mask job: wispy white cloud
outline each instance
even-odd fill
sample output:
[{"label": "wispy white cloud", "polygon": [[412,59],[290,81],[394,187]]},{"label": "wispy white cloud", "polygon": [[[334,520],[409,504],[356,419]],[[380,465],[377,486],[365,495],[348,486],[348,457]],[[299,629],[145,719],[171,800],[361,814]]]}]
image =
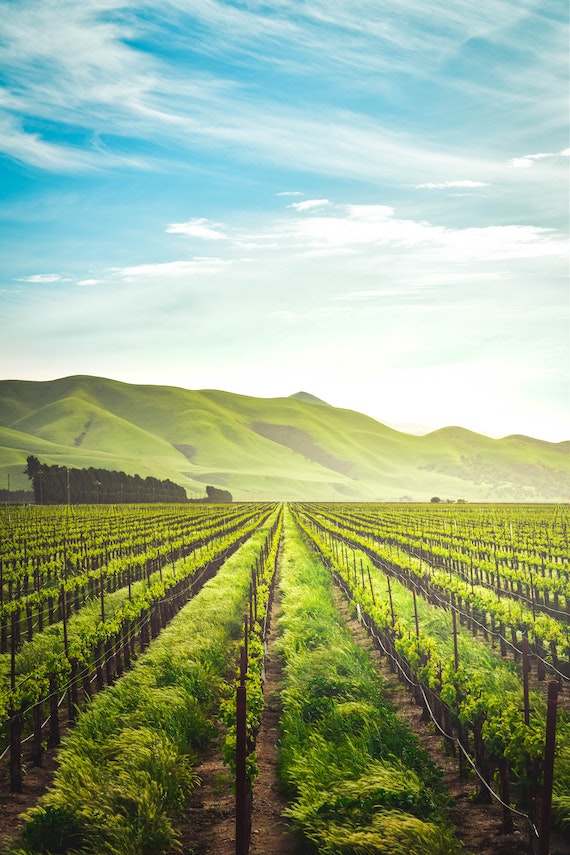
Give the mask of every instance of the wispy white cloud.
[{"label": "wispy white cloud", "polygon": [[[428,221],[401,217],[393,206],[374,204],[339,204],[326,200],[308,200],[307,208],[303,204],[288,206],[301,215],[311,211],[311,216],[295,216],[289,219],[281,219],[276,216],[254,232],[248,232],[241,227],[225,226],[223,234],[233,261],[241,257],[246,249],[252,261],[266,256],[275,258],[281,255],[311,258],[360,254],[374,259],[386,252],[416,251],[421,269],[425,259],[475,263],[490,260],[556,257],[565,258],[568,252],[568,242],[563,234],[552,228],[516,224],[460,228],[435,224]],[[466,276],[470,279],[487,276],[474,267]],[[450,274],[455,282],[463,277]],[[427,274],[422,268],[422,278]],[[196,220],[200,224],[208,221]]]},{"label": "wispy white cloud", "polygon": [[328,199],[309,199],[301,202],[293,203],[288,207],[295,209],[299,212],[304,212],[324,207],[329,205],[330,203]]},{"label": "wispy white cloud", "polygon": [[300,191],[283,191],[276,193],[276,196],[293,197],[297,196],[301,196],[304,194]]},{"label": "wispy white cloud", "polygon": [[424,183],[415,185],[416,189],[442,189],[465,188],[470,189],[490,186],[488,182],[475,181],[471,180],[452,180],[436,183]]},{"label": "wispy white cloud", "polygon": [[221,224],[217,223],[210,223],[206,218],[195,218],[183,223],[174,223],[169,225],[166,229],[167,233],[181,234],[190,237],[195,237],[207,240],[225,240],[229,237],[220,228]]},{"label": "wispy white cloud", "polygon": [[183,277],[205,274],[214,274],[219,272],[227,266],[230,262],[220,258],[210,257],[197,257],[191,260],[182,260],[159,263],[137,265],[114,269],[110,272],[111,278],[117,280],[134,281],[140,279],[149,279],[168,280]]},{"label": "wispy white cloud", "polygon": [[[381,122],[364,108],[360,113],[329,105],[321,118],[304,98],[279,101],[245,81],[172,60],[162,48],[165,43],[179,51],[190,50],[211,57],[235,58],[239,67],[274,65],[292,82],[310,78],[346,80],[349,91],[370,89],[365,68],[381,75],[434,76],[442,83],[445,65],[477,37],[501,46],[509,37],[510,28],[538,13],[532,0],[482,0],[475,15],[467,2],[450,5],[440,0],[427,9],[423,0],[411,0],[380,9],[373,0],[362,0],[357,9],[347,0],[332,5],[316,0],[302,4],[302,14],[295,4],[277,3],[270,15],[262,5],[236,6],[220,0],[195,0],[190,9],[186,0],[150,0],[144,5],[116,0],[45,0],[40,4],[15,0],[5,18],[0,57],[7,81],[3,101],[5,127],[0,146],[9,155],[47,170],[78,171],[101,167],[147,168],[152,161],[148,146],[158,144],[157,158],[171,159],[176,145],[179,162],[190,148],[209,149],[213,143],[251,161],[282,162],[323,173],[373,177],[398,175],[405,163],[408,180],[420,182],[425,174],[433,175],[436,186],[450,162],[468,167],[475,157],[451,152],[435,138],[431,149],[407,133],[405,124]],[[538,55],[557,68],[556,58],[565,51],[555,27],[541,22]],[[127,156],[110,138],[134,139],[147,144],[145,154]],[[526,76],[519,86],[501,87],[498,79],[495,96],[519,102],[525,91]],[[83,131],[83,140],[72,144],[54,131],[54,125]],[[388,99],[397,98],[391,77],[377,77],[374,84],[385,88]],[[547,84],[531,65],[527,73],[535,87]],[[142,42],[161,46],[160,54],[136,46]],[[52,125],[27,128],[29,116]],[[533,96],[533,104],[542,105],[547,99]]]},{"label": "wispy white cloud", "polygon": [[25,277],[18,278],[17,281],[38,284],[50,284],[63,281],[62,275],[54,273],[47,274],[35,274]]},{"label": "wispy white cloud", "polygon": [[510,225],[478,228],[446,230],[439,242],[445,254],[458,261],[522,259],[553,257],[563,258],[568,252],[567,240],[552,229],[530,226]]},{"label": "wispy white cloud", "polygon": [[443,233],[444,228],[408,219],[401,219],[395,216],[394,208],[382,205],[339,205],[329,215],[295,219],[285,226],[290,238],[305,247],[346,247],[400,245],[410,246],[433,241],[436,235]]},{"label": "wispy white cloud", "polygon": [[[266,15],[264,4],[229,5],[221,0],[193,0],[192,13],[209,32],[211,38],[205,39],[200,48],[211,55],[222,55],[229,50],[239,50],[241,54],[270,65],[287,64],[294,69],[301,63],[323,69],[342,67],[345,77],[354,69],[362,86],[362,71],[403,71],[408,74],[431,74],[472,39],[488,39],[499,45],[508,40],[510,28],[541,13],[533,0],[481,0],[475,16],[469,2],[450,4],[444,0],[438,0],[427,5],[421,0],[402,0],[397,5],[379,4],[374,0],[359,0],[357,7],[349,0],[339,0],[333,4],[324,0],[307,0],[299,10],[297,3],[274,2],[271,15]],[[186,0],[169,0],[163,5],[184,14],[188,8]],[[268,52],[264,45],[268,43],[274,48]],[[181,34],[180,44],[186,43]]]},{"label": "wispy white cloud", "polygon": [[409,285],[405,286],[396,287],[387,287],[379,289],[356,290],[352,290],[346,293],[334,295],[332,300],[344,302],[361,301],[375,300],[381,298],[387,299],[396,297],[401,299],[404,294],[411,295],[420,295],[425,298],[426,289],[424,285]]},{"label": "wispy white cloud", "polygon": [[306,217],[299,217],[286,221],[276,221],[268,226],[264,234],[257,233],[259,247],[274,246],[274,252],[292,251],[309,256],[363,253],[371,258],[380,256],[386,251],[399,251],[415,248],[422,277],[426,274],[422,267],[427,259],[463,263],[490,260],[556,257],[567,258],[568,246],[566,238],[554,229],[535,226],[514,225],[460,228],[446,227],[425,221],[399,217],[393,207],[382,205],[334,205],[329,202],[330,212]]},{"label": "wispy white cloud", "polygon": [[[338,204],[327,200],[322,213],[317,205],[295,211],[295,216],[284,218],[277,212],[249,233],[242,225],[223,225],[199,218],[168,226],[166,230],[171,233],[220,242],[220,253],[217,257],[202,256],[93,271],[89,277],[77,280],[77,285],[86,286],[109,282],[182,279],[200,275],[213,276],[238,265],[247,265],[252,271],[264,269],[265,263],[277,268],[292,264],[303,265],[331,259],[349,259],[355,276],[385,270],[388,262],[416,271],[417,282],[406,285],[407,294],[419,287],[424,291],[435,284],[508,280],[509,275],[506,269],[489,271],[482,267],[486,262],[504,262],[528,259],[566,259],[568,252],[568,243],[564,235],[552,228],[516,224],[460,228],[435,224],[428,221],[399,216],[395,207],[376,204]],[[361,299],[392,294],[391,286],[384,284],[380,287],[356,288],[348,293],[355,298]],[[64,281],[63,274],[31,274],[19,281],[49,284]],[[402,293],[401,281],[396,289]],[[314,203],[326,200],[307,200]]]},{"label": "wispy white cloud", "polygon": [[570,152],[570,148],[556,153],[550,152],[541,152],[511,159],[508,164],[511,168],[531,168],[535,162],[556,157],[568,157]]},{"label": "wispy white cloud", "polygon": [[17,161],[31,165],[49,171],[53,170],[65,173],[71,173],[90,170],[96,167],[96,163],[99,159],[88,152],[72,149],[68,146],[57,143],[50,142],[42,138],[40,134],[24,130],[22,121],[6,114],[0,115],[0,151]]}]

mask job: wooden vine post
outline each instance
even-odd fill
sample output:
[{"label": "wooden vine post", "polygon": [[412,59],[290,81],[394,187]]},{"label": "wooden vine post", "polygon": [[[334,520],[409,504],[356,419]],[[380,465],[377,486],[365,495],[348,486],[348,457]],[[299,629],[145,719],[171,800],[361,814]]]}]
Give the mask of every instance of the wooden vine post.
[{"label": "wooden vine post", "polygon": [[415,585],[412,589],[413,598],[414,614],[415,624],[416,638],[419,638],[419,620],[418,616],[417,601],[416,590]]},{"label": "wooden vine post", "polygon": [[510,784],[509,767],[508,762],[504,755],[498,758],[499,783],[500,789],[500,796],[503,803],[502,808],[502,822],[501,829],[502,833],[509,834],[513,832],[513,824],[512,813],[509,806],[511,801],[510,792]]},{"label": "wooden vine post", "polygon": [[388,591],[390,607],[391,615],[391,623],[392,629],[394,629],[395,623],[395,616],[392,596],[390,576],[387,572],[386,576]]},{"label": "wooden vine post", "polygon": [[368,572],[368,577],[370,589],[372,600],[374,606],[376,605],[376,601],[373,586],[370,570],[370,567],[367,568]]},{"label": "wooden vine post", "polygon": [[22,710],[20,709],[11,709],[9,713],[10,719],[10,760],[9,764],[10,784],[10,792],[15,793],[19,793],[23,792],[22,773],[21,744],[23,724]]},{"label": "wooden vine post", "polygon": [[522,652],[523,674],[523,687],[524,709],[524,716],[525,724],[528,728],[530,722],[529,685],[529,672],[530,668],[528,650],[528,638],[525,632],[522,639]]},{"label": "wooden vine post", "polygon": [[247,692],[245,682],[247,667],[247,652],[244,645],[240,649],[240,683],[236,691],[236,832],[235,851],[236,855],[247,855],[249,844],[248,791],[246,765],[247,751],[246,723],[247,709]]},{"label": "wooden vine post", "polygon": [[23,721],[21,710],[12,706],[16,688],[15,661],[17,641],[16,623],[17,615],[13,610],[11,617],[11,654],[10,683],[12,700],[9,712],[10,756],[9,768],[10,784],[10,790],[13,794],[22,792],[22,775],[21,744]]},{"label": "wooden vine post", "polygon": [[457,620],[457,613],[455,608],[453,605],[452,610],[453,632],[454,658],[454,666],[456,672],[459,667],[458,639]]},{"label": "wooden vine post", "polygon": [[3,614],[4,596],[3,591],[4,587],[3,572],[3,562],[0,558],[0,611],[2,614],[0,629],[0,653],[5,653],[7,649],[7,624]]},{"label": "wooden vine post", "polygon": [[553,779],[554,769],[557,707],[557,702],[559,685],[557,681],[550,681],[548,688],[548,700],[546,730],[546,739],[544,765],[543,788],[541,811],[539,843],[539,855],[549,855]]},{"label": "wooden vine post", "polygon": [[[529,697],[529,679],[530,667],[528,638],[525,631],[522,638],[523,703],[524,707],[523,711],[525,726],[530,727],[530,715],[531,711]],[[530,783],[527,790],[527,797],[528,813],[532,823],[534,822],[536,806],[535,800],[536,794],[535,789]],[[533,855],[535,838],[533,828],[529,824],[529,852]],[[529,779],[531,771],[531,761],[527,754],[526,766]]]},{"label": "wooden vine post", "polygon": [[36,702],[33,708],[33,739],[31,755],[32,762],[35,767],[41,767],[43,758],[42,730],[43,704],[41,700]]}]

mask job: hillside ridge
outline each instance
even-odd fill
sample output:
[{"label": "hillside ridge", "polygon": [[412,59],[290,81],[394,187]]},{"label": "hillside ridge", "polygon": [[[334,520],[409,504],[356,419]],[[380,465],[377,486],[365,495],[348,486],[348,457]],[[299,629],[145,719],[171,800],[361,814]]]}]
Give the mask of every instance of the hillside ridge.
[{"label": "hillside ridge", "polygon": [[180,387],[130,383],[87,375],[73,375],[49,381],[0,380],[0,479],[9,476],[12,489],[25,489],[30,485],[23,471],[28,454],[41,457],[47,463],[82,468],[107,468],[181,483],[190,497],[203,495],[205,483],[229,489],[236,499],[377,501],[408,500],[427,501],[434,496],[471,501],[567,502],[570,495],[570,442],[553,443],[517,434],[497,440],[458,426],[443,427],[423,435],[407,434],[364,414],[333,406],[304,391],[287,397],[261,398],[213,389],[189,390]]}]

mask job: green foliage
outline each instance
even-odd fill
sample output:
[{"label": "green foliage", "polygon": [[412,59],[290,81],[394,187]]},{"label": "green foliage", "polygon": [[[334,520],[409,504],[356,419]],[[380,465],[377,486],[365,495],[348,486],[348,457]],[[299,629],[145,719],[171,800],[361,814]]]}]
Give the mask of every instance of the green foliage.
[{"label": "green foliage", "polygon": [[570,746],[566,745],[559,750],[555,763],[555,770],[552,803],[552,814],[554,824],[563,831],[570,835]]},{"label": "green foliage", "polygon": [[232,496],[230,492],[210,485],[209,484],[206,488],[207,501],[221,503],[232,502]]},{"label": "green foliage", "polygon": [[[178,503],[187,501],[186,492],[182,487],[168,479],[162,481],[152,476],[143,479],[138,475],[130,476],[121,471],[90,467],[86,469],[71,468],[66,466],[50,465],[30,455],[24,473],[32,480],[35,502],[39,505],[100,503],[104,504],[154,502],[171,502]],[[210,499],[210,501],[231,501],[231,495],[229,499]]]},{"label": "green foliage", "polygon": [[[70,674],[70,657],[74,657],[78,664],[92,669],[101,644],[115,642],[127,623],[133,624],[182,580],[198,575],[211,561],[223,557],[239,536],[247,537],[270,512],[270,506],[256,505],[223,511],[164,505],[150,511],[123,506],[119,509],[85,508],[64,509],[45,507],[34,509],[34,528],[30,528],[25,511],[10,516],[5,556],[12,559],[12,567],[4,572],[4,603],[0,608],[0,616],[3,620],[15,610],[38,609],[39,602],[46,603],[54,594],[54,577],[59,580],[68,600],[89,582],[100,584],[119,583],[118,590],[104,591],[105,621],[101,619],[100,597],[88,599],[79,611],[67,617],[68,654],[64,650],[63,622],[53,623],[21,645],[16,657],[16,690],[10,691],[10,653],[0,654],[0,714],[14,707],[27,707],[46,697],[49,676],[57,677],[56,690],[63,690]],[[110,544],[119,539],[115,527],[123,524],[121,557],[109,558]],[[204,665],[209,655],[213,669],[222,667],[218,645],[204,651]],[[201,547],[177,562],[172,551],[187,545],[189,541]],[[227,629],[236,637],[241,633],[240,615],[227,615]],[[148,547],[147,536],[135,535],[133,528],[143,529],[150,522],[154,546]],[[31,572],[35,573],[40,566],[44,577],[41,585],[38,577],[39,592],[30,587]],[[6,601],[6,594],[22,588],[22,576],[27,594]],[[107,526],[107,538],[100,547],[99,526]],[[58,556],[61,560],[41,563],[46,554]],[[131,580],[137,564],[141,571],[138,581]],[[127,587],[125,570],[132,582]],[[179,532],[170,530],[175,521]],[[165,516],[169,528],[164,532]],[[0,535],[3,519],[0,514]],[[79,568],[72,575],[71,568]]]},{"label": "green foliage", "polygon": [[397,719],[383,697],[382,682],[368,655],[352,642],[335,609],[327,570],[307,550],[294,527],[287,525],[281,586],[283,592],[280,647],[286,662],[286,681],[281,695],[282,709],[279,771],[292,805],[285,811],[306,840],[312,841],[321,855],[368,853],[425,853],[447,855],[461,851],[450,834],[442,816],[436,782],[439,776],[412,736]]},{"label": "green foliage", "polygon": [[88,829],[78,816],[65,805],[59,806],[48,805],[34,810],[24,830],[22,841],[27,850],[47,855],[64,855],[71,851],[79,851],[87,840]]},{"label": "green foliage", "polygon": [[364,828],[357,824],[332,822],[318,831],[311,839],[318,839],[320,843],[319,852],[323,855],[411,855],[457,855],[458,847],[449,830],[442,828],[440,824],[424,822],[413,816],[395,811],[386,811],[380,810],[375,813],[368,827]]},{"label": "green foliage", "polygon": [[76,828],[83,831],[82,847],[88,852],[123,853],[127,855],[150,855],[164,851],[176,841],[173,822],[198,780],[190,767],[191,758],[180,753],[173,741],[156,730],[126,728],[104,743],[91,743],[82,738],[69,739],[72,749],[62,752],[62,760],[55,779],[55,786],[44,799],[41,807],[30,809],[23,839],[34,853],[33,841],[29,840],[27,829],[44,821],[45,812],[57,819],[56,828],[64,847],[75,848]]}]

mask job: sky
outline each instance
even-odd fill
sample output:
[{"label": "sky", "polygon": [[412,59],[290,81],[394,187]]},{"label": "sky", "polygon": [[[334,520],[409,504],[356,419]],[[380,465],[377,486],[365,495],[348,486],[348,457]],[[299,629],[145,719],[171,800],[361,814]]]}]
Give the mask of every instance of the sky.
[{"label": "sky", "polygon": [[460,426],[494,437],[521,433],[554,442],[570,439],[568,41],[568,7],[560,0],[182,0],[0,0],[0,379],[47,380],[82,373],[135,383],[218,389],[262,397],[286,396],[302,390],[393,425]]}]

